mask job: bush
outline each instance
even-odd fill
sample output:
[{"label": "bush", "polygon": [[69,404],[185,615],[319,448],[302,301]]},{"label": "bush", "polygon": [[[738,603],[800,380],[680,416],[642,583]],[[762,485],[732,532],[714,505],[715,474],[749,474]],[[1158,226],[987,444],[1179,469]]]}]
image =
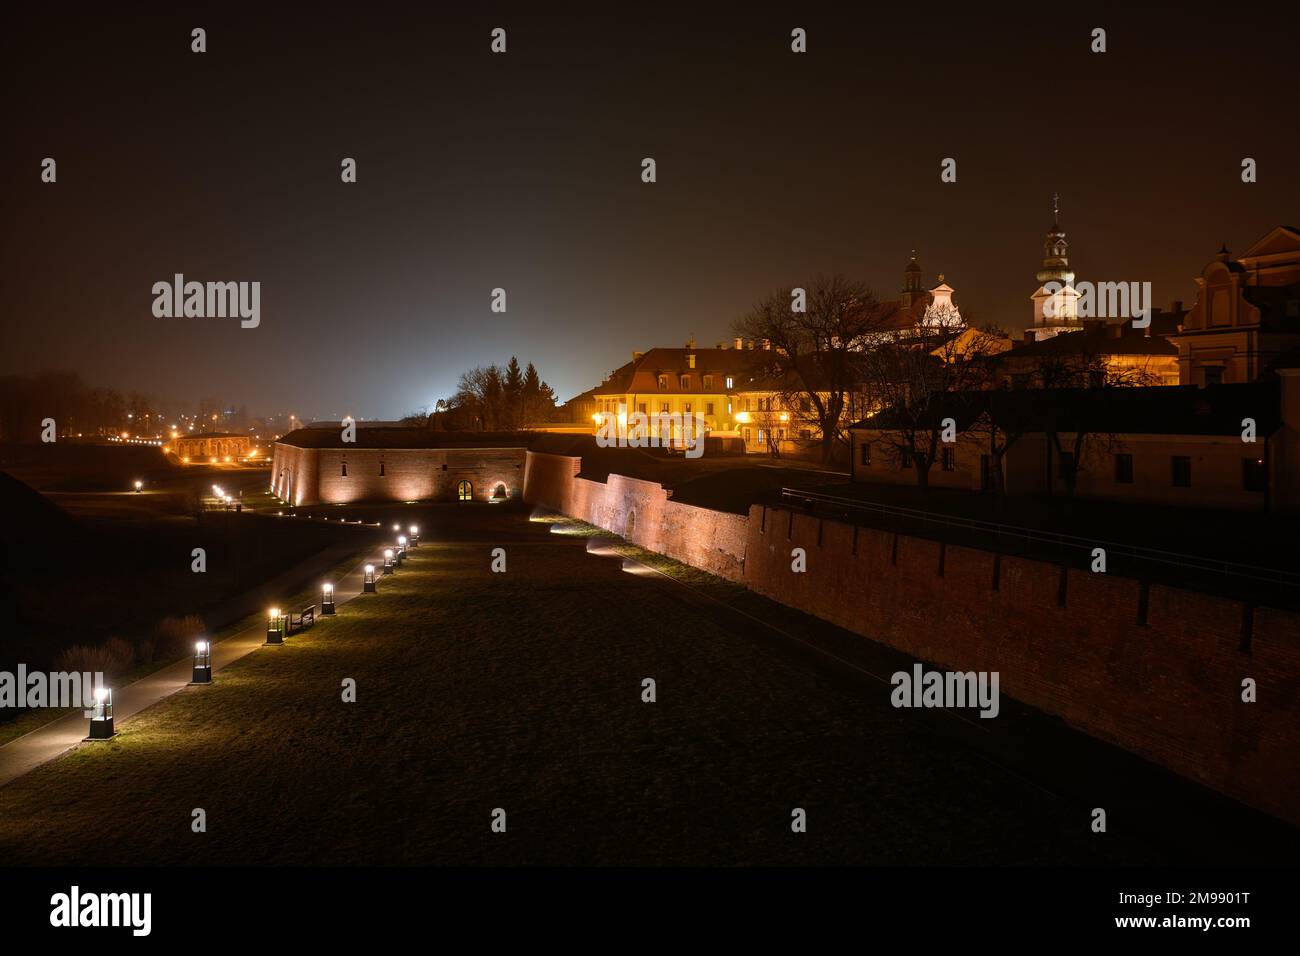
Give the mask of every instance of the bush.
[{"label": "bush", "polygon": [[204,634],[206,627],[202,618],[196,614],[178,617],[170,616],[163,619],[156,625],[154,639],[151,643],[150,654],[151,658],[164,660],[183,655],[191,649],[194,642]]},{"label": "bush", "polygon": [[74,645],[61,652],[56,661],[56,670],[67,672],[101,672],[107,675],[117,675],[125,673],[131,669],[135,659],[134,647],[120,638],[113,637],[102,646]]}]

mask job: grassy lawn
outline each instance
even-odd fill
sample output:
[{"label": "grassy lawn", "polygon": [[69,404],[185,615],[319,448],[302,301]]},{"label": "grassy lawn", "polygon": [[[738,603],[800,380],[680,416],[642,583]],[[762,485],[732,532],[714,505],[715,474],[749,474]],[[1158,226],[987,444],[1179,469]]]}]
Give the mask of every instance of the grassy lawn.
[{"label": "grassy lawn", "polygon": [[[0,857],[13,864],[248,863],[922,863],[1146,861],[1160,859],[1151,848],[1122,839],[1095,841],[1074,807],[931,733],[880,695],[856,693],[735,630],[717,626],[659,582],[622,572],[620,560],[588,553],[585,536],[556,534],[520,512],[482,508],[449,510],[400,573],[284,647],[262,649],[222,671],[211,688],[189,688],[133,718],[112,743],[81,748],[0,790]],[[495,806],[508,810],[508,834],[492,834],[488,817]],[[808,833],[790,833],[791,808],[808,810]],[[490,550],[507,549],[508,572],[490,572]],[[190,832],[191,810],[207,811],[208,833]],[[644,677],[656,678],[658,703],[640,701]],[[357,681],[357,703],[341,702],[342,679]]]}]

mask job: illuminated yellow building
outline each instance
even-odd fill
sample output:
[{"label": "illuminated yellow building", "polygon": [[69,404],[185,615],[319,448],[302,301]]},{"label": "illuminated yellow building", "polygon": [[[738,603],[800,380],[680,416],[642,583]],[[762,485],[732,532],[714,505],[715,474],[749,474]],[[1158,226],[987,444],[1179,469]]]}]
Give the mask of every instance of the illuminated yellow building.
[{"label": "illuminated yellow building", "polygon": [[733,347],[696,348],[694,341],[687,342],[683,348],[653,348],[645,352],[634,352],[632,361],[614,371],[606,381],[584,396],[590,403],[593,434],[609,420],[626,426],[629,414],[638,413],[648,418],[651,438],[674,446],[681,442],[680,425],[672,425],[673,434],[661,434],[659,416],[670,415],[678,422],[702,416],[705,433],[734,433],[738,425],[736,395],[763,361],[764,350],[746,346],[738,339]]}]

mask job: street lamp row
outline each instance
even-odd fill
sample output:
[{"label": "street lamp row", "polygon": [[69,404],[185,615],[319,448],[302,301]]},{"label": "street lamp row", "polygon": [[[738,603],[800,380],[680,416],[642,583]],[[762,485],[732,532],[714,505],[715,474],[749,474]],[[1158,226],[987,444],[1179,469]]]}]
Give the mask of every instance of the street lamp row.
[{"label": "street lamp row", "polygon": [[[107,740],[115,736],[114,726],[112,688],[100,687],[95,689],[95,704],[90,712],[88,741]],[[198,640],[194,648],[191,685],[211,684],[213,679],[212,646],[210,640]],[[419,527],[412,524],[409,529],[410,537],[398,535],[396,552],[391,547],[384,550],[383,574],[392,574],[406,555],[408,546],[418,547]],[[268,610],[266,645],[282,645],[288,630],[288,617],[278,606]],[[322,615],[335,615],[334,584],[326,581],[322,586]],[[364,566],[362,593],[376,593],[375,565],[367,562]],[[220,498],[222,491],[218,485],[213,489]],[[400,526],[395,525],[393,530],[400,530]]]}]

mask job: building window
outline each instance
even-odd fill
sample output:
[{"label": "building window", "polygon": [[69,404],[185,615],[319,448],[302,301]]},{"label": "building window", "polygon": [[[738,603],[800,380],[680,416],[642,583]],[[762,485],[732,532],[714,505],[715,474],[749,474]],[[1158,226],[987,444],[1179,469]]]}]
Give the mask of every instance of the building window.
[{"label": "building window", "polygon": [[734,379],[730,376],[726,376],[726,389],[731,390],[734,386]]},{"label": "building window", "polygon": [[800,397],[799,408],[802,413],[809,413],[811,408],[809,397]]},{"label": "building window", "polygon": [[946,447],[941,450],[941,466],[943,471],[951,472],[955,470],[955,449]]},{"label": "building window", "polygon": [[670,403],[666,402],[660,402],[660,414],[670,414]]},{"label": "building window", "polygon": [[689,401],[683,404],[683,413],[688,415],[692,413],[692,405]]},{"label": "building window", "polygon": [[385,462],[381,460],[379,470],[379,477],[386,477]]},{"label": "building window", "polygon": [[341,464],[341,477],[347,477],[347,465],[345,460]]},{"label": "building window", "polygon": [[802,428],[799,433],[801,439],[806,440],[811,440],[812,436],[812,432],[809,428]]},{"label": "building window", "polygon": [[1204,382],[1206,386],[1218,385],[1222,383],[1224,375],[1224,368],[1221,366],[1203,366]]},{"label": "building window", "polygon": [[471,482],[467,480],[461,480],[458,485],[458,499],[461,501],[468,501],[472,500],[473,494],[473,487]]},{"label": "building window", "polygon": [[1117,454],[1114,456],[1115,462],[1115,483],[1133,484],[1133,460],[1131,454]]},{"label": "building window", "polygon": [[713,375],[703,375],[703,386],[704,390],[711,390],[713,386]]},{"label": "building window", "polygon": [[898,451],[900,469],[910,469],[913,465],[913,463],[911,455],[907,449],[901,448]]},{"label": "building window", "polygon": [[691,377],[688,375],[681,375],[681,388],[684,390],[689,390],[691,383]]},{"label": "building window", "polygon": [[646,403],[638,403],[637,408],[639,413],[643,415],[647,413],[647,407]]},{"label": "building window", "polygon": [[744,441],[748,444],[751,440],[751,429],[747,428],[744,431]]},{"label": "building window", "polygon": [[871,443],[863,441],[860,446],[860,464],[863,466],[871,466]]},{"label": "building window", "polygon": [[668,387],[668,379],[666,375],[659,375],[658,378],[658,388],[661,390],[666,390]]},{"label": "building window", "polygon": [[714,407],[714,403],[710,402],[705,404],[705,411],[706,415],[711,416],[715,415]]},{"label": "building window", "polygon": [[1171,456],[1171,480],[1173,487],[1191,488],[1191,482],[1192,462],[1190,456]]},{"label": "building window", "polygon": [[1248,458],[1242,458],[1242,486],[1244,491],[1261,492],[1267,489],[1267,475],[1264,459]]}]

